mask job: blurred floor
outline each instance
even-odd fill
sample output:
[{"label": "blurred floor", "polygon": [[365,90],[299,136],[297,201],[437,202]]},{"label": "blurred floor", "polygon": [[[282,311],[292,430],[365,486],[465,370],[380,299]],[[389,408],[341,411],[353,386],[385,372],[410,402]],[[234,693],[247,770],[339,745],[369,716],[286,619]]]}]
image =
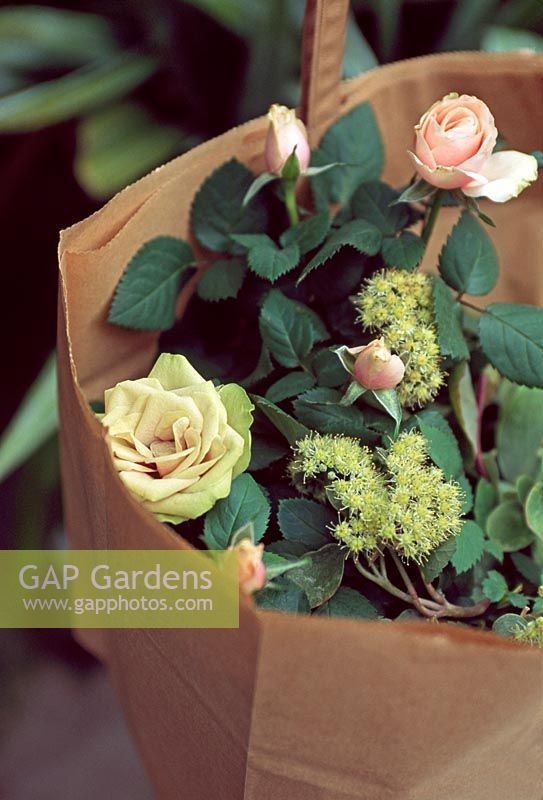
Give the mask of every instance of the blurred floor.
[{"label": "blurred floor", "polygon": [[0,799],[7,800],[115,800],[127,798],[131,800],[152,800],[153,796],[104,670],[99,665],[79,671],[53,659],[47,663],[41,662],[24,681],[24,693],[17,689],[16,694],[2,710],[3,734],[0,755]]}]

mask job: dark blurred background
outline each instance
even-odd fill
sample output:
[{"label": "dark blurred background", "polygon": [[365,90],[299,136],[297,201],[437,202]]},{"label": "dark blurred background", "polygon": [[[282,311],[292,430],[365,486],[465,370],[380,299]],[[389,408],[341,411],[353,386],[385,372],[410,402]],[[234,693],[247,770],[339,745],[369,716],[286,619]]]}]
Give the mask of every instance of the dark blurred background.
[{"label": "dark blurred background", "polygon": [[[2,311],[0,318],[4,376],[0,402],[0,548],[58,547],[64,544],[57,451],[54,356],[56,313],[58,232],[93,212],[124,186],[169,159],[239,123],[266,112],[272,101],[296,106],[299,96],[298,76],[303,0],[61,0],[38,5],[24,2],[0,4],[0,226],[2,245]],[[148,791],[108,688],[93,659],[78,648],[66,632],[0,632],[0,740],[4,745],[0,768],[0,797],[12,800],[61,797],[149,797]],[[477,49],[494,50],[543,49],[543,0],[353,0],[343,72],[347,78],[382,63],[437,51]],[[65,712],[51,713],[60,697]],[[106,776],[101,784],[96,769]]]}]

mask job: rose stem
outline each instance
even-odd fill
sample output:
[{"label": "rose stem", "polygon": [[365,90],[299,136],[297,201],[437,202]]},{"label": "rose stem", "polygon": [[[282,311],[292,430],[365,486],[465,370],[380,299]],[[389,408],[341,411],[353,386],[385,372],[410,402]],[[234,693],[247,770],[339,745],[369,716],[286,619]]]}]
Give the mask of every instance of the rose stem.
[{"label": "rose stem", "polygon": [[297,225],[299,221],[299,217],[296,199],[295,188],[295,181],[290,179],[284,179],[282,182],[283,186],[285,205],[291,226]]},{"label": "rose stem", "polygon": [[444,200],[444,193],[442,190],[438,190],[435,196],[432,204],[429,210],[424,226],[422,234],[422,239],[426,247],[431,235]]}]

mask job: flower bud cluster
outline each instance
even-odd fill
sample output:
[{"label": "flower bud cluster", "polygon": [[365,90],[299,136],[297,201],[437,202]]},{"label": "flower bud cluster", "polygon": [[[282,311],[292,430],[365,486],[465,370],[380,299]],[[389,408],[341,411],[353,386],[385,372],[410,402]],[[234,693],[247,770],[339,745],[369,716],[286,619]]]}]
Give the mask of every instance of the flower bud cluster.
[{"label": "flower bud cluster", "polygon": [[515,639],[520,642],[538,647],[543,647],[543,617],[539,617],[529,622],[525,627],[521,628],[519,627],[515,633]]},{"label": "flower bud cluster", "polygon": [[433,306],[431,277],[423,273],[388,269],[377,273],[368,280],[354,300],[359,313],[358,319],[367,330],[380,332],[389,348],[398,354],[405,365],[405,374],[397,390],[400,401],[406,407],[424,406],[434,398],[444,382],[444,375],[440,368],[439,348]]},{"label": "flower bud cluster", "polygon": [[419,432],[404,433],[376,460],[369,449],[360,445],[358,441],[347,437],[315,434],[298,442],[289,470],[298,488],[322,500],[326,497],[338,511],[338,522],[332,526],[332,534],[354,554],[363,553],[369,556],[386,547],[391,547],[405,559],[423,563],[431,552],[449,537],[459,533],[461,526],[461,492],[456,483],[446,481],[441,470],[429,464],[425,440]]}]

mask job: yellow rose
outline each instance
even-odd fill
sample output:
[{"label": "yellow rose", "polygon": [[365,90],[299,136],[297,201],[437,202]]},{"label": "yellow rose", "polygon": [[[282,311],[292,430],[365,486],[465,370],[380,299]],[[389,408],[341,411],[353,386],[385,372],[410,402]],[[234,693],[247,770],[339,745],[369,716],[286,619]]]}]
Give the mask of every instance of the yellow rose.
[{"label": "yellow rose", "polygon": [[122,481],[141,504],[161,519],[175,524],[198,517],[207,512],[217,500],[229,494],[232,480],[247,468],[250,458],[250,430],[253,406],[243,388],[233,383],[219,387],[201,377],[184,356],[161,354],[147,379],[123,381],[105,392],[105,412],[101,419],[103,425],[107,427],[114,463]]}]

